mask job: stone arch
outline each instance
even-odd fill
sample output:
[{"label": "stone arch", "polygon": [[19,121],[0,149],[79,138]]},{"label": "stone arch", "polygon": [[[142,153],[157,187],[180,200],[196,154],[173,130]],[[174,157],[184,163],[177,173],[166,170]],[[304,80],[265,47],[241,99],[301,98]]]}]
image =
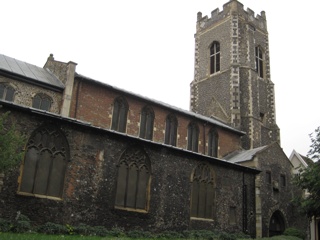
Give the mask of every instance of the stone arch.
[{"label": "stone arch", "polygon": [[277,210],[272,213],[272,214],[269,221],[269,237],[276,236],[274,235],[279,235],[283,234],[284,231],[286,227],[286,222],[285,218],[283,214],[280,210]]}]

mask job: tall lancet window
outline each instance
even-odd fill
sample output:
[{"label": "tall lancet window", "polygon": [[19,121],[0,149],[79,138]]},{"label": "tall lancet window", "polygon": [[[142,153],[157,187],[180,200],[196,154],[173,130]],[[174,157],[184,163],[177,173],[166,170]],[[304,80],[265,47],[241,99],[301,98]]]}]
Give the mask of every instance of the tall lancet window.
[{"label": "tall lancet window", "polygon": [[257,72],[259,77],[263,78],[264,76],[264,55],[262,49],[260,47],[256,47],[255,50],[256,69]]},{"label": "tall lancet window", "polygon": [[213,74],[220,71],[220,46],[219,42],[213,42],[210,48],[210,74]]}]

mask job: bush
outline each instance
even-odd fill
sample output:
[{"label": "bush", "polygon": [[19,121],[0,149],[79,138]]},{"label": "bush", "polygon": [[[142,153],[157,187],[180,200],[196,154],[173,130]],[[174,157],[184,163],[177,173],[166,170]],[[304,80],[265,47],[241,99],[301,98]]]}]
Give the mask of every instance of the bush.
[{"label": "bush", "polygon": [[24,215],[19,212],[18,211],[16,219],[12,225],[10,226],[12,226],[10,230],[13,232],[18,233],[22,233],[27,232],[32,230],[32,228],[30,220],[27,216]]},{"label": "bush", "polygon": [[95,235],[95,231],[94,228],[88,225],[84,224],[79,224],[79,225],[74,227],[73,230],[75,234],[88,236],[91,235]]},{"label": "bush", "polygon": [[170,239],[174,239],[183,238],[184,236],[184,234],[174,231],[166,231],[159,233],[155,236],[158,238]]},{"label": "bush", "polygon": [[109,233],[109,231],[103,226],[94,226],[96,227],[92,227],[91,230],[93,235],[95,235],[103,237],[107,236]]},{"label": "bush", "polygon": [[9,232],[13,226],[10,221],[9,221],[5,219],[0,218],[0,232]]},{"label": "bush", "polygon": [[116,237],[122,237],[126,236],[126,235],[123,228],[118,227],[114,227],[109,231],[109,235]]},{"label": "bush", "polygon": [[53,222],[48,222],[43,225],[39,226],[37,229],[37,231],[41,233],[52,234],[69,234],[69,232],[66,226],[58,224],[52,223]]},{"label": "bush", "polygon": [[133,238],[151,238],[152,236],[153,235],[149,232],[147,231],[135,230],[131,230],[133,231],[129,231],[127,234],[128,237]]},{"label": "bush", "polygon": [[221,232],[218,237],[219,240],[237,240],[237,239],[236,235],[223,232]]},{"label": "bush", "polygon": [[288,236],[293,236],[303,239],[307,236],[306,235],[302,230],[294,228],[288,228],[284,231],[283,235]]}]

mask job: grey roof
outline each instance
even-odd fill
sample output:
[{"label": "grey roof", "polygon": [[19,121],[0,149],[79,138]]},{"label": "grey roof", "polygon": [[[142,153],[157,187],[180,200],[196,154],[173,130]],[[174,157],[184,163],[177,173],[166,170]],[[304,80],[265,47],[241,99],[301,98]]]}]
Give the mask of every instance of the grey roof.
[{"label": "grey roof", "polygon": [[239,152],[236,152],[226,156],[227,157],[223,158],[229,162],[236,163],[248,161],[253,159],[254,156],[260,151],[267,147],[268,146],[262,146],[260,147],[248,150],[244,150]]},{"label": "grey roof", "polygon": [[0,70],[4,70],[4,71],[18,75],[28,79],[31,79],[39,83],[56,87],[63,89],[64,88],[64,84],[52,73],[48,70],[16,59],[0,54]]},{"label": "grey roof", "polygon": [[80,74],[76,73],[76,77],[84,79],[88,81],[92,81],[96,83],[121,92],[132,95],[133,96],[138,98],[142,98],[145,100],[164,107],[170,109],[175,112],[179,112],[186,115],[202,120],[206,122],[211,123],[217,126],[219,126],[225,129],[227,129],[241,135],[245,135],[246,133],[237,129],[234,128],[214,118],[204,116],[200,114],[179,108],[169,104],[156,100],[137,94],[123,89],[118,88],[113,86],[93,79]]}]

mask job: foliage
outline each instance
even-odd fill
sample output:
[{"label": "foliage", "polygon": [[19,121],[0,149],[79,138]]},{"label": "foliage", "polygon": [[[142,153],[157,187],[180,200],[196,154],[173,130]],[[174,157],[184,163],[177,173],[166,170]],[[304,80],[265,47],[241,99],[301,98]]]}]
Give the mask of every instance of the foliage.
[{"label": "foliage", "polygon": [[24,137],[19,134],[16,130],[16,129],[15,125],[11,122],[10,124],[9,117],[10,112],[6,112],[0,116],[0,172],[4,172],[17,165],[21,160],[23,153],[21,150],[25,141]]},{"label": "foliage", "polygon": [[320,162],[319,158],[320,154],[320,126],[315,131],[315,138],[311,133],[311,142],[312,140],[311,148],[308,154],[308,156],[315,160],[319,160],[313,164],[309,164],[307,168],[301,171],[299,175],[295,178],[295,182],[297,186],[306,191],[306,195],[295,198],[295,202],[306,215],[310,218],[313,216],[320,216]]},{"label": "foliage", "polygon": [[69,231],[67,227],[63,225],[58,224],[50,222],[48,222],[43,225],[40,226],[35,230],[40,233],[51,234],[69,234]]},{"label": "foliage", "polygon": [[318,129],[315,129],[314,133],[309,134],[311,140],[311,144],[310,146],[311,148],[308,153],[308,157],[315,161],[319,161],[320,159],[320,127],[316,128]]},{"label": "foliage", "polygon": [[306,232],[305,234],[302,230],[294,228],[288,228],[284,231],[283,235],[289,236],[293,236],[303,239],[306,237]]}]

